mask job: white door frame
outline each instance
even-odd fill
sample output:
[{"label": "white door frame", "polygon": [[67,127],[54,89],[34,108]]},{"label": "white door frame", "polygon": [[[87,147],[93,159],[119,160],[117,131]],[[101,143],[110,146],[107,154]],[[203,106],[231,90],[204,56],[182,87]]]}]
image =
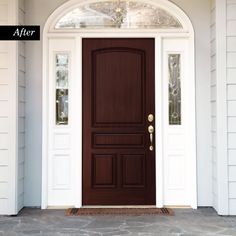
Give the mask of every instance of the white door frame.
[{"label": "white door frame", "polygon": [[[81,107],[71,113],[78,117],[79,129],[81,132],[74,132],[72,136],[80,142],[75,152],[78,156],[74,160],[73,165],[77,167],[81,171],[75,171],[73,186],[74,186],[74,202],[72,205],[76,207],[82,207],[82,89],[81,83],[82,79],[82,38],[155,38],[155,76],[156,80],[155,87],[156,112],[155,117],[157,117],[155,126],[157,131],[156,136],[156,207],[163,207],[164,203],[164,162],[163,158],[166,157],[165,151],[167,148],[163,130],[166,129],[163,120],[165,118],[164,114],[163,91],[164,86],[163,81],[164,74],[163,69],[163,41],[166,39],[184,39],[188,41],[188,67],[189,69],[188,78],[190,82],[188,88],[190,96],[188,98],[191,105],[188,111],[189,127],[188,132],[188,152],[191,158],[188,164],[191,175],[189,180],[191,187],[189,194],[190,205],[193,209],[197,208],[196,155],[196,138],[195,103],[195,77],[194,32],[192,26],[189,28],[190,22],[187,16],[178,8],[178,12],[182,12],[182,21],[187,21],[185,25],[188,25],[189,30],[142,30],[142,33],[135,30],[126,30],[116,29],[95,31],[89,30],[83,30],[83,32],[77,30],[71,31],[64,30],[55,31],[52,26],[61,14],[62,10],[68,9],[69,5],[79,1],[73,0],[69,3],[65,3],[59,10],[52,14],[46,24],[43,36],[43,135],[42,180],[42,200],[41,207],[45,210],[48,206],[48,161],[49,155],[48,144],[50,140],[48,120],[49,115],[48,104],[50,96],[55,96],[49,94],[49,89],[48,85],[49,77],[49,39],[74,39],[76,43],[76,60],[79,66],[74,72],[78,79],[74,84],[78,88],[77,92],[81,95],[76,98],[73,96]],[[171,5],[173,10],[175,5],[171,3],[164,3],[164,0],[158,0],[164,4]]]}]

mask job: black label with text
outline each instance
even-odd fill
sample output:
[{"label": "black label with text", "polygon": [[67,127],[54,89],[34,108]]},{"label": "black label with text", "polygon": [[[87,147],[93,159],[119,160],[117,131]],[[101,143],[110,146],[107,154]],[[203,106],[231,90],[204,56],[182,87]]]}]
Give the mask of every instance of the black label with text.
[{"label": "black label with text", "polygon": [[24,40],[22,41],[31,40],[40,40],[40,26],[0,26],[0,40],[14,40],[19,41]]}]

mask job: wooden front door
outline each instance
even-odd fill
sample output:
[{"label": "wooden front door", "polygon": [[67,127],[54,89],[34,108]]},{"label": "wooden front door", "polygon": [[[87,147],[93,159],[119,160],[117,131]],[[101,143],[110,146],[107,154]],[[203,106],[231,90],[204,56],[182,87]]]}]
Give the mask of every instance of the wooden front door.
[{"label": "wooden front door", "polygon": [[[83,205],[155,205],[155,164],[154,135],[152,135],[153,148],[150,148],[151,144],[150,134],[147,129],[151,124],[154,128],[154,121],[148,114],[155,114],[154,57],[154,53],[155,43],[154,39],[83,39],[82,45],[83,49]],[[151,128],[149,132],[153,132]]]}]

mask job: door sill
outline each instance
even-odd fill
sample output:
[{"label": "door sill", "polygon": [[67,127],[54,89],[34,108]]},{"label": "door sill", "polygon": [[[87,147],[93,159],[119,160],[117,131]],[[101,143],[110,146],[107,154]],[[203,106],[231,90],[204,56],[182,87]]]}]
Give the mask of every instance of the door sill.
[{"label": "door sill", "polygon": [[45,209],[52,210],[64,210],[69,208],[73,208],[73,206],[49,206]]},{"label": "door sill", "polygon": [[178,209],[192,209],[192,207],[187,205],[166,205],[163,207],[167,208]]},{"label": "door sill", "polygon": [[95,205],[89,206],[91,205],[84,205],[86,206],[82,206],[82,208],[156,208],[156,205],[120,205],[122,206],[118,205],[120,206],[114,205],[115,206],[111,205]]}]

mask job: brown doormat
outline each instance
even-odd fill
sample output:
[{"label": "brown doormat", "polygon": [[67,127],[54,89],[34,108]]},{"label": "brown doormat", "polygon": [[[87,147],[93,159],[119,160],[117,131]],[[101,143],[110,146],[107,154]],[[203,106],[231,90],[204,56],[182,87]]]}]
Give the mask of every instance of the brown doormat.
[{"label": "brown doormat", "polygon": [[173,210],[168,208],[71,208],[66,211],[66,216],[74,216],[93,215],[166,215],[173,216],[174,214]]}]

